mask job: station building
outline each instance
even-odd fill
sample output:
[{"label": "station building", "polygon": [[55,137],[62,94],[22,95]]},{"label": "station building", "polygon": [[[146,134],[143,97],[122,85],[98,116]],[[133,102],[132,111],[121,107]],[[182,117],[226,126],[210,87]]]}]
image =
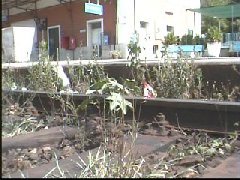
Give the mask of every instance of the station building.
[{"label": "station building", "polygon": [[139,41],[139,45],[142,50],[139,58],[154,59],[164,40],[164,38],[169,32],[173,32],[175,36],[182,36],[188,34],[197,35],[201,35],[201,14],[186,10],[200,7],[200,0],[103,0],[27,0],[2,0],[2,43],[3,61],[19,62],[32,61],[38,61],[39,55],[39,45],[42,40],[46,41],[49,54],[55,60],[72,60],[91,59],[95,58],[100,59],[112,59],[112,52],[117,51],[121,52],[121,58],[127,58],[128,54],[127,46],[136,31]]}]

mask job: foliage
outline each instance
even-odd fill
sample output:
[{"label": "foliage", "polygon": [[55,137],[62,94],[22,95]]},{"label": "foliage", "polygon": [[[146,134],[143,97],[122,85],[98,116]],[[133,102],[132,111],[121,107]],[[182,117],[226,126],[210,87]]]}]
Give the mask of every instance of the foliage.
[{"label": "foliage", "polygon": [[201,0],[201,7],[217,6],[226,5],[232,2],[232,0]]},{"label": "foliage", "polygon": [[25,118],[21,118],[21,121],[17,121],[10,123],[3,123],[3,128],[8,129],[8,131],[3,131],[2,137],[11,137],[22,134],[26,134],[32,132],[38,131],[40,128],[44,128],[45,126],[44,122],[42,120],[40,121],[35,120],[33,117],[28,117],[30,118],[23,117]]},{"label": "foliage", "polygon": [[123,80],[123,84],[129,91],[129,95],[132,96],[130,95],[137,96],[141,96],[142,94],[142,89],[139,85],[139,80],[135,81],[137,80],[131,79],[133,80],[129,79],[123,79],[122,82]]},{"label": "foliage", "polygon": [[109,103],[109,107],[112,114],[113,112],[113,115],[117,115],[115,114],[118,113],[123,114],[119,116],[122,117],[126,114],[126,108],[128,107],[132,108],[132,104],[123,97],[123,95],[129,94],[129,90],[121,84],[119,84],[116,80],[112,78],[108,78],[108,79],[100,81],[95,84],[94,83],[86,93],[89,94],[96,93],[100,94],[104,94],[108,95],[106,98],[106,99]]},{"label": "foliage", "polygon": [[194,44],[194,40],[192,35],[183,35],[181,39],[181,44],[184,45],[193,45]]},{"label": "foliage", "polygon": [[[135,88],[139,86],[139,71],[140,69],[142,70],[140,62],[139,55],[141,53],[141,49],[139,45],[138,46],[139,39],[138,34],[139,33],[135,32],[128,45],[128,48],[129,56],[126,58],[131,60],[131,62],[127,65],[130,67],[131,71],[130,79],[126,80],[123,80],[123,84],[127,85],[126,86],[130,85],[131,86],[130,89],[135,90],[137,90],[136,93],[140,91],[139,90],[138,88]],[[135,91],[132,91],[132,94],[135,94]],[[142,74],[141,76],[140,78],[143,78]],[[132,83],[129,83],[130,82]]]},{"label": "foliage", "polygon": [[117,111],[121,110],[124,115],[126,115],[126,110],[127,110],[126,108],[128,107],[133,108],[132,105],[133,104],[123,98],[124,97],[117,93],[111,93],[111,96],[109,96],[105,99],[108,100],[109,100],[110,108],[111,111]]},{"label": "foliage", "polygon": [[58,79],[57,73],[54,71],[54,67],[52,66],[50,61],[46,59],[46,60],[41,61],[41,59],[38,64],[34,66],[32,66],[29,70],[30,75],[28,77],[30,81],[31,78],[31,81],[29,83],[29,89],[34,90],[46,91],[53,92],[58,92],[56,91],[62,89],[62,81],[59,77]]},{"label": "foliage", "polygon": [[129,157],[125,155],[125,158],[118,160],[113,156],[116,156],[116,154],[112,154],[111,152],[107,152],[98,150],[99,151],[95,154],[97,155],[92,155],[90,152],[88,158],[88,163],[84,163],[85,165],[80,173],[78,177],[82,178],[85,177],[98,177],[105,178],[103,177],[112,178],[133,178],[142,177],[142,169],[141,167],[144,162],[144,159],[140,159],[138,163],[137,162],[136,164],[137,160],[133,160],[130,156],[130,160],[128,159]]},{"label": "foliage", "polygon": [[26,75],[22,73],[21,70],[17,69],[18,70],[12,69],[9,66],[7,69],[3,69],[2,76],[2,89],[11,90],[23,89],[24,87],[26,88],[28,84],[27,80],[29,80],[24,76]]},{"label": "foliage", "polygon": [[158,97],[179,98],[200,98],[201,91],[201,87],[202,75],[201,69],[197,69],[194,65],[193,62],[186,59],[181,59],[181,58],[175,63],[174,64],[172,59],[168,59],[162,64],[157,67],[154,67],[153,70],[154,74],[153,74],[152,78],[154,81],[154,86],[157,92]]},{"label": "foliage", "polygon": [[138,34],[139,33],[135,32],[128,45],[128,48],[129,56],[126,58],[131,60],[131,62],[135,62],[135,61],[140,59],[138,59],[139,57],[140,52],[141,54],[141,49],[139,45],[138,44],[139,41]]},{"label": "foliage", "polygon": [[[194,176],[198,174],[198,167],[201,166],[201,169],[205,169],[205,162],[212,159],[213,157],[218,156],[222,157],[228,153],[232,153],[234,150],[233,142],[236,141],[236,136],[231,137],[227,138],[210,138],[205,132],[199,132],[197,135],[194,131],[191,138],[186,137],[182,138],[188,141],[181,141],[181,143],[175,144],[170,146],[167,152],[167,156],[163,157],[154,167],[154,170],[146,177],[180,178],[185,177],[189,173]],[[184,165],[186,169],[179,172],[173,174],[170,170],[175,169],[174,166],[179,166],[179,163],[184,162],[185,158],[186,160]],[[195,162],[190,160],[194,157],[196,158]],[[192,163],[185,163],[190,161]]]},{"label": "foliage", "polygon": [[204,45],[205,48],[206,46],[206,42],[204,40],[204,38],[203,38],[198,35],[197,34],[194,38],[194,40],[193,40],[195,45]]},{"label": "foliage", "polygon": [[[219,26],[219,22],[221,27],[222,32],[231,32],[231,28],[230,30],[231,25],[231,21],[230,21],[227,19],[219,19],[207,16],[202,16],[202,33],[207,33],[207,31],[210,27],[215,26]],[[226,5],[232,2],[234,0],[201,0],[201,7],[219,6]]]},{"label": "foliage", "polygon": [[[69,174],[71,178],[138,178],[145,177],[145,172],[143,166],[146,161],[142,158],[137,159],[133,157],[132,153],[132,149],[128,150],[121,155],[108,151],[105,146],[100,146],[96,152],[89,151],[88,155],[86,160],[84,160],[78,155],[79,161],[72,160],[76,163],[76,167],[79,168],[79,173],[74,175]],[[57,177],[67,178],[66,173],[67,175],[67,170],[61,169],[61,167],[59,166],[57,158],[55,153],[56,163],[58,165],[48,172],[44,177],[56,177],[53,172],[56,168],[58,170],[60,175]]]},{"label": "foliage", "polygon": [[204,39],[200,37],[197,35],[194,37],[191,35],[183,35],[181,38],[181,45],[203,45],[204,43]]},{"label": "foliage", "polygon": [[171,32],[170,34],[169,32],[165,38],[164,45],[168,46],[169,45],[173,45],[177,43],[177,37],[173,35],[175,34]]},{"label": "foliage", "polygon": [[59,78],[58,77],[56,71],[55,73],[54,67],[55,66],[51,65],[51,58],[49,58],[48,53],[46,47],[47,49],[46,43],[43,41],[40,46],[40,53],[41,51],[40,58],[38,64],[34,65],[29,69],[29,73],[28,77],[29,81],[29,89],[34,90],[46,91],[53,92],[58,92],[56,91],[62,89],[62,80]]},{"label": "foliage", "polygon": [[207,34],[206,35],[206,40],[209,42],[221,42],[222,40],[222,36],[223,38],[221,31],[216,27],[210,27],[208,30]]},{"label": "foliage", "polygon": [[14,70],[11,70],[9,67],[4,74],[3,72],[2,75],[2,89],[14,89],[15,83],[15,77]]},{"label": "foliage", "polygon": [[69,67],[68,72],[71,85],[72,88],[80,93],[86,93],[86,92],[92,84],[94,84],[107,78],[108,75],[105,73],[104,68],[101,64],[100,66],[96,61],[95,64],[91,63],[90,63],[86,65],[82,65],[74,67]]}]

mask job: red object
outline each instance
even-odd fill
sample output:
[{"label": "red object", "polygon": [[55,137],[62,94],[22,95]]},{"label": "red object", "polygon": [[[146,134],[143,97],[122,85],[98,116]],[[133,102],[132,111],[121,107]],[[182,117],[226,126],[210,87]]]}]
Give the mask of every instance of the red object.
[{"label": "red object", "polygon": [[70,50],[74,50],[76,47],[76,39],[73,37],[69,37],[69,48]]},{"label": "red object", "polygon": [[155,97],[153,93],[153,88],[146,82],[143,83],[144,93],[144,97],[147,98],[154,98]]},{"label": "red object", "polygon": [[61,37],[61,48],[68,49],[69,49],[69,37],[67,36],[63,36],[65,37]]}]

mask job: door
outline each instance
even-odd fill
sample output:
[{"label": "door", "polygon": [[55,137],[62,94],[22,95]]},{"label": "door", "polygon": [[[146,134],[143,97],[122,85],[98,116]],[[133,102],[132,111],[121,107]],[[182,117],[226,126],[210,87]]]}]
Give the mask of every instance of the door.
[{"label": "door", "polygon": [[60,42],[59,44],[60,27],[51,27],[49,28],[48,29],[48,42],[49,56],[53,58],[53,60],[55,60],[56,61],[59,56],[59,52]]},{"label": "door", "polygon": [[98,29],[92,29],[92,44],[95,45],[101,45],[101,35],[100,37],[101,33],[101,28],[96,28]]},{"label": "door", "polygon": [[92,29],[92,44],[95,49],[96,47],[97,52],[96,52],[98,57],[101,57],[102,54],[101,49],[101,28],[96,28],[98,29]]},{"label": "door", "polygon": [[95,19],[97,20],[93,20],[87,21],[87,44],[93,51],[95,55],[95,52],[97,56],[100,57],[102,56],[102,43],[103,25],[103,19]]}]

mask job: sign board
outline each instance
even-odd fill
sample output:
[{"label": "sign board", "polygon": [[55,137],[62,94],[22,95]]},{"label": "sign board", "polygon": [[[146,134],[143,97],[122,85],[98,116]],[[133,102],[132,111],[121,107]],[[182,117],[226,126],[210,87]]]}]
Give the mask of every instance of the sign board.
[{"label": "sign board", "polygon": [[86,29],[82,29],[81,28],[80,33],[85,33],[86,31]]},{"label": "sign board", "polygon": [[2,15],[2,22],[4,22],[8,21],[8,16],[6,15]]},{"label": "sign board", "polygon": [[9,15],[8,11],[4,10],[2,10],[2,22],[4,22],[8,21],[8,17]]},{"label": "sign board", "polygon": [[104,45],[108,45],[109,43],[109,39],[108,35],[104,35],[103,38]]},{"label": "sign board", "polygon": [[94,14],[99,15],[103,15],[103,6],[98,4],[90,3],[85,3],[85,12]]}]

